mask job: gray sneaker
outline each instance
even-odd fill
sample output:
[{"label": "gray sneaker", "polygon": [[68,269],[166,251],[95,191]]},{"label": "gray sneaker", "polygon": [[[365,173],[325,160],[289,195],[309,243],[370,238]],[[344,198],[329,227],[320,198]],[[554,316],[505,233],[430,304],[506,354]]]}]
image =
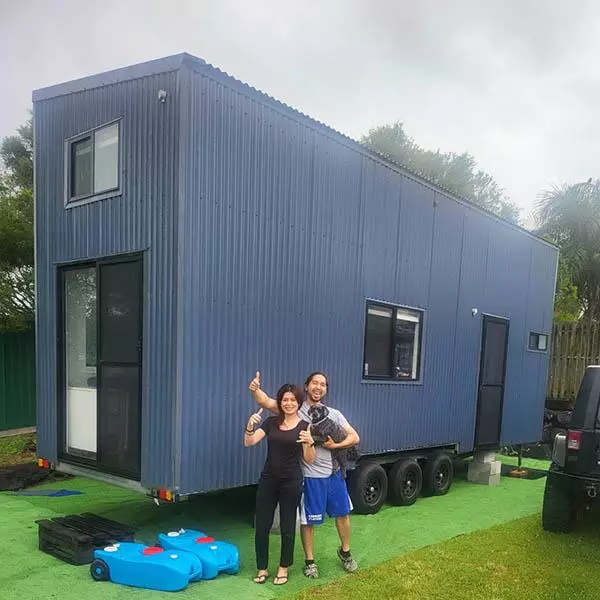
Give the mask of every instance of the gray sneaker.
[{"label": "gray sneaker", "polygon": [[304,575],[309,578],[313,579],[317,579],[319,576],[318,568],[316,564],[314,563],[310,563],[312,564],[305,564],[303,571]]},{"label": "gray sneaker", "polygon": [[341,550],[342,550],[340,546],[337,551],[338,556],[342,563],[343,567],[346,572],[352,572],[357,570],[358,566],[357,562],[353,559],[351,555],[346,556],[342,555]]}]

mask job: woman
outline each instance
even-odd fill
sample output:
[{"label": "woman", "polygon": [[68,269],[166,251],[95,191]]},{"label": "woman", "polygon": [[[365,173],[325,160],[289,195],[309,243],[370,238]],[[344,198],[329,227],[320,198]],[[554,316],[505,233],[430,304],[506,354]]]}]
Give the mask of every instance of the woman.
[{"label": "woman", "polygon": [[244,447],[255,446],[266,437],[268,445],[267,458],[259,482],[256,499],[255,547],[258,573],[253,582],[263,584],[268,577],[268,556],[269,534],[272,526],[276,504],[280,505],[281,554],[278,572],[272,583],[276,585],[286,584],[288,580],[288,568],[293,562],[296,514],[301,499],[303,479],[300,464],[301,455],[308,464],[314,461],[316,453],[309,425],[298,416],[298,410],[302,404],[303,396],[301,389],[291,384],[284,384],[277,393],[276,400],[279,412],[278,416],[271,416],[260,426],[262,409],[250,417],[244,435]]}]

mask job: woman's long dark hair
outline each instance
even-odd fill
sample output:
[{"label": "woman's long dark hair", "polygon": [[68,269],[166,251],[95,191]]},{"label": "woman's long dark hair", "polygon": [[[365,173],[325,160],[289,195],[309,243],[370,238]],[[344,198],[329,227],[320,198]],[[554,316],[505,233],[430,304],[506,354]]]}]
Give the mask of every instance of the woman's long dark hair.
[{"label": "woman's long dark hair", "polygon": [[284,413],[282,407],[282,403],[283,397],[287,392],[291,392],[294,396],[298,404],[298,409],[300,408],[303,402],[303,393],[301,389],[297,386],[290,383],[286,383],[280,387],[276,395],[276,401],[279,411],[280,422],[283,422],[284,418]]}]

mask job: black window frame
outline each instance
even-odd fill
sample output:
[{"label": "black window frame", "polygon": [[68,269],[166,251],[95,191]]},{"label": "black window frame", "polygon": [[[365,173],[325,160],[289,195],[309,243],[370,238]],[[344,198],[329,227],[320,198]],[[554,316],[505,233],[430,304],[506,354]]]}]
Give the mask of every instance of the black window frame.
[{"label": "black window frame", "polygon": [[[365,316],[363,338],[362,380],[372,382],[404,383],[413,384],[421,382],[421,370],[423,350],[423,334],[425,315],[425,311],[419,308],[410,306],[389,303],[367,299],[365,307]],[[392,310],[392,316],[390,320],[389,345],[389,367],[390,371],[389,375],[371,375],[365,373],[367,345],[367,332],[369,313],[369,308]],[[394,340],[396,333],[396,329],[395,325],[398,317],[398,311],[404,311],[418,314],[417,356],[417,360],[415,377],[395,377],[392,372],[394,361]]]},{"label": "black window frame", "polygon": [[[527,349],[529,352],[544,353],[549,353],[550,337],[548,333],[534,330],[530,330],[528,334],[527,343]],[[539,341],[540,337],[546,337],[546,345],[544,349],[539,349]],[[535,347],[532,347],[531,342],[532,336],[536,336],[537,343]]]},{"label": "black window frame", "polygon": [[[69,138],[65,142],[65,149],[64,153],[65,159],[65,179],[64,183],[65,195],[65,208],[68,208],[121,195],[122,191],[122,117],[102,124],[98,126]],[[115,125],[117,126],[117,134],[118,138],[117,147],[118,154],[117,167],[117,185],[114,187],[97,191],[94,190],[95,168],[95,156],[96,148],[95,137],[97,133]],[[92,155],[91,160],[91,192],[77,196],[72,196],[73,180],[73,149],[74,145],[87,139],[91,140]]]}]

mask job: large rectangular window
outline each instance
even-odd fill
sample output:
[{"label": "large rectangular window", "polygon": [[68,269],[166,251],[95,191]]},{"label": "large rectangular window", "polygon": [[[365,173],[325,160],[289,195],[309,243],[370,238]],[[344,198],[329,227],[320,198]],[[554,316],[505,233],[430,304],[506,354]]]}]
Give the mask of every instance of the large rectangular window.
[{"label": "large rectangular window", "polygon": [[379,379],[415,381],[419,379],[420,370],[421,337],[423,312],[418,310],[381,304],[369,301],[367,305],[363,371],[363,376],[368,379]]},{"label": "large rectangular window", "polygon": [[120,122],[114,122],[67,141],[69,150],[66,155],[68,162],[68,175],[67,204],[93,198],[100,195],[105,196],[110,193],[118,192],[120,185]]}]

